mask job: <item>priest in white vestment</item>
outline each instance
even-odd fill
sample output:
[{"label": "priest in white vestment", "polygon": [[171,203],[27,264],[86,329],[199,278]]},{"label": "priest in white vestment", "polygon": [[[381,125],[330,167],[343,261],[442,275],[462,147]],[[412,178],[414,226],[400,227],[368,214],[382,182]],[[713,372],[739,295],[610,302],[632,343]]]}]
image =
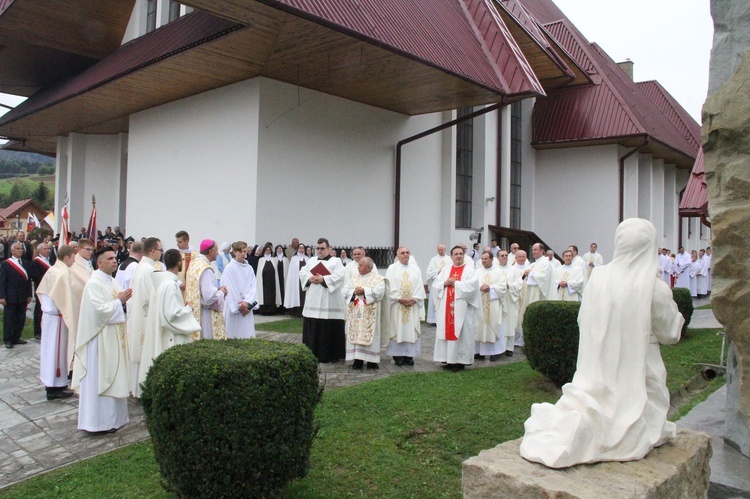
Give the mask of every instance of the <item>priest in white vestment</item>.
[{"label": "priest in white vestment", "polygon": [[190,268],[186,275],[186,280],[185,298],[186,304],[192,308],[194,316],[201,323],[201,335],[195,334],[191,336],[191,342],[200,339],[226,339],[226,334],[223,310],[227,290],[225,286],[218,287],[214,273],[210,266],[210,262],[215,261],[218,255],[218,247],[215,241],[208,239],[203,239],[200,244],[200,253],[194,253],[191,258]]},{"label": "priest in white vestment", "polygon": [[73,389],[78,388],[80,394],[79,405],[78,428],[89,432],[112,432],[129,422],[127,400],[130,393],[126,344],[124,305],[132,294],[131,290],[123,291],[111,276],[117,267],[116,253],[111,247],[105,247],[97,253],[98,270],[94,271],[91,278],[84,288],[80,312],[78,333],[75,350],[76,358],[72,384]]},{"label": "priest in white vestment", "polygon": [[577,245],[571,245],[567,248],[573,252],[573,256],[572,265],[576,265],[580,267],[583,273],[584,277],[584,291],[588,280],[589,271],[588,273],[588,267],[586,263],[579,254]]},{"label": "priest in white vestment", "polygon": [[445,369],[455,371],[463,370],[465,366],[473,364],[474,341],[481,302],[476,272],[473,264],[464,264],[463,248],[456,246],[451,249],[452,265],[443,269],[433,282],[431,292],[436,293],[437,305],[436,311],[437,321],[436,339],[433,359],[437,362],[445,362]]},{"label": "priest in white vestment", "polygon": [[65,321],[71,321],[72,315],[72,296],[70,272],[69,268],[75,263],[75,251],[69,246],[61,246],[58,251],[57,259],[55,263],[45,274],[39,286],[36,291],[37,297],[40,301],[42,313],[42,337],[40,343],[40,381],[46,386],[46,395],[48,400],[72,397],[73,392],[68,390],[68,364],[67,360],[68,328]]},{"label": "priest in white vestment", "polygon": [[145,382],[148,371],[153,364],[153,360],[170,347],[188,343],[191,335],[201,330],[200,325],[193,315],[192,309],[185,304],[180,287],[180,282],[177,276],[182,265],[183,257],[177,249],[169,249],[164,256],[164,264],[167,270],[159,272],[153,272],[147,275],[152,281],[153,289],[151,293],[147,323],[138,375],[138,386]]},{"label": "priest in white vestment", "polygon": [[593,272],[582,301],[579,317],[580,336],[577,368],[572,381],[562,387],[562,396],[556,404],[533,404],[530,417],[525,423],[525,433],[519,452],[525,459],[556,468],[603,461],[628,461],[641,459],[652,449],[666,442],[676,434],[676,425],[666,419],[671,400],[666,384],[666,371],[660,355],[659,344],[673,344],[679,340],[683,319],[677,308],[669,288],[657,275],[658,263],[654,255],[657,245],[656,229],[648,220],[630,218],[619,224],[615,236],[615,253],[611,263],[599,267]]},{"label": "priest in white vestment", "polygon": [[481,305],[475,339],[475,359],[483,359],[488,355],[491,362],[497,362],[506,351],[506,337],[502,328],[502,323],[507,314],[505,307],[506,296],[508,288],[503,275],[497,267],[493,267],[493,261],[498,262],[492,256],[491,251],[483,251],[480,261],[483,266],[477,270],[477,276],[481,301]]},{"label": "priest in white vestment", "polygon": [[668,249],[664,248],[660,252],[659,257],[660,275],[662,279],[666,284],[671,286],[671,279],[672,267],[673,263],[669,253]]},{"label": "priest in white vestment", "polygon": [[150,297],[154,286],[150,274],[155,272],[156,261],[160,260],[163,252],[161,240],[154,237],[149,237],[144,242],[143,255],[134,272],[131,282],[131,288],[133,292],[127,319],[128,357],[131,364],[129,370],[131,378],[131,392],[135,398],[140,398],[141,392],[139,378],[140,365],[144,340],[146,334]]},{"label": "priest in white vestment", "polygon": [[303,343],[308,346],[320,363],[333,363],[345,359],[345,318],[346,308],[341,290],[345,277],[345,268],[339,258],[332,256],[329,241],[324,238],[319,238],[316,247],[317,256],[310,258],[304,268],[300,271],[299,278],[303,288],[306,292],[305,303],[303,311]]},{"label": "priest in white vestment", "polygon": [[707,269],[706,273],[707,281],[707,294],[710,295],[712,287],[712,252],[710,247],[706,247]]},{"label": "priest in white vestment", "polygon": [[355,275],[347,274],[342,290],[344,301],[347,305],[346,326],[346,360],[353,360],[352,369],[362,371],[365,361],[368,369],[378,369],[380,361],[380,351],[388,341],[387,324],[388,312],[383,305],[383,300],[387,292],[387,280],[378,273],[372,259],[363,256],[356,262],[350,262],[347,267],[357,267],[358,271]]},{"label": "priest in white vestment", "polygon": [[513,260],[511,263],[511,254],[508,255],[509,263],[517,270],[522,274],[524,273],[526,269],[530,266],[530,262],[528,260],[526,251],[522,250],[518,250],[515,255]]},{"label": "priest in white vestment", "polygon": [[681,287],[690,289],[690,276],[687,270],[692,263],[690,254],[685,251],[684,247],[680,246],[677,255],[675,255],[673,266],[673,273],[676,277],[676,281],[673,287]]},{"label": "priest in white vestment", "polygon": [[506,250],[501,249],[496,256],[499,263],[498,270],[503,276],[507,291],[506,295],[505,306],[506,315],[503,320],[501,329],[505,336],[506,356],[513,356],[514,351],[515,333],[518,322],[519,310],[523,288],[524,281],[522,278],[522,272],[509,263],[509,256]]},{"label": "priest in white vestment", "polygon": [[422,279],[422,273],[418,266],[410,263],[410,249],[401,246],[397,251],[397,262],[389,266],[386,272],[386,278],[388,282],[388,305],[390,310],[388,334],[389,338],[386,354],[392,357],[397,366],[414,366],[414,357],[418,357],[421,353],[421,322],[425,316],[424,307],[425,291]]},{"label": "priest in white vestment", "polygon": [[[446,254],[446,246],[440,243],[437,247],[437,254],[430,261],[426,270],[426,285],[430,288],[434,279],[446,266],[450,266],[452,263],[450,256]],[[436,324],[436,319],[435,310],[436,302],[434,293],[430,292],[428,302],[426,317],[426,322],[429,324]]]},{"label": "priest in white vestment", "polygon": [[[353,261],[354,265],[349,264],[345,266],[345,271],[346,279],[349,279],[351,277],[356,277],[359,273],[359,267],[358,265],[362,258],[366,258],[366,251],[364,247],[358,246],[353,249],[352,252]],[[373,270],[377,272],[378,271],[377,267],[373,261]]]},{"label": "priest in white vestment", "polygon": [[[545,256],[545,248],[541,243],[537,243],[532,246],[532,254],[535,259],[533,263],[529,264],[523,272],[522,276],[525,280],[519,312],[519,318],[515,341],[515,346],[524,346],[523,333],[523,323],[525,311],[530,304],[538,301],[547,300],[557,300],[557,284],[554,276],[554,272],[548,260]],[[579,265],[582,271],[584,267]]]},{"label": "priest in white vestment", "polygon": [[593,269],[597,266],[603,265],[603,258],[601,254],[597,252],[598,246],[596,243],[590,243],[590,251],[583,255],[582,259],[586,267],[586,274],[585,279],[587,280],[591,273]]},{"label": "priest in white vestment", "polygon": [[81,307],[81,301],[84,288],[90,279],[93,271],[93,267],[90,261],[94,253],[94,245],[89,239],[79,239],[78,244],[78,249],[73,266],[70,267],[72,308],[72,315],[70,323],[66,323],[69,329],[68,338],[68,347],[67,358],[69,371],[74,369],[74,360],[78,321]]},{"label": "priest in white vestment", "polygon": [[[182,230],[175,234],[177,248],[180,252],[182,257],[182,269],[178,274],[178,278],[182,284],[187,284],[187,274],[192,261],[199,253],[195,251],[192,245],[190,245],[190,236],[186,231]],[[183,294],[185,289],[183,286]]]},{"label": "priest in white vestment", "polygon": [[691,261],[685,272],[689,277],[689,287],[690,293],[692,298],[697,298],[698,295],[697,290],[697,278],[700,273],[701,269],[701,264],[698,260],[698,254],[696,250],[691,250]]},{"label": "priest in white vestment", "polygon": [[[475,267],[475,270],[479,271],[484,267],[483,264],[481,255],[485,252],[489,252],[492,254],[490,246],[485,246],[479,254],[477,259],[475,260],[472,259]],[[491,262],[492,268],[496,268],[500,264],[492,257]]]},{"label": "priest in white vestment", "polygon": [[696,274],[696,280],[697,296],[700,298],[707,296],[708,292],[707,287],[707,277],[708,265],[709,261],[706,255],[705,250],[701,249],[697,260],[700,265],[700,270]]},{"label": "priest in white vestment", "polygon": [[563,253],[564,264],[554,270],[554,277],[557,284],[557,296],[560,301],[580,301],[583,293],[584,277],[584,270],[579,266],[572,264],[573,254],[571,250],[565,250]]},{"label": "priest in white vestment", "polygon": [[255,273],[247,261],[247,244],[243,241],[236,241],[232,246],[234,257],[230,263],[225,267],[222,276],[223,285],[227,290],[224,307],[224,317],[227,339],[235,338],[247,339],[256,337],[253,311],[258,305]]},{"label": "priest in white vestment", "polygon": [[[119,284],[122,289],[128,289],[132,287],[132,278],[139,263],[143,255],[143,243],[140,241],[135,241],[131,246],[129,257],[120,264],[114,277],[116,282]],[[126,312],[129,314],[129,311],[131,304],[129,300]]]},{"label": "priest in white vestment", "polygon": [[297,249],[297,253],[290,258],[288,274],[287,275],[287,286],[285,287],[284,306],[288,314],[294,317],[301,317],[304,305],[305,293],[302,288],[299,278],[299,271],[306,265],[308,257],[304,254],[306,248],[304,244],[298,244]]},{"label": "priest in white vestment", "polygon": [[545,254],[549,261],[552,266],[553,269],[555,269],[561,266],[561,265],[560,261],[555,258],[555,254],[553,250],[549,249],[551,250],[547,250]]}]

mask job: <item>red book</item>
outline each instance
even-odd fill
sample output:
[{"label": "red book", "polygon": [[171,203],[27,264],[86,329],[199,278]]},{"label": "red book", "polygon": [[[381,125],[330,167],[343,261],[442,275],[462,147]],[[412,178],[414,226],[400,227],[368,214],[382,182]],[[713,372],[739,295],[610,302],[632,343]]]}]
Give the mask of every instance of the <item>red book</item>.
[{"label": "red book", "polygon": [[316,276],[327,276],[331,274],[331,273],[325,265],[321,262],[319,262],[316,266],[311,269],[311,273]]}]

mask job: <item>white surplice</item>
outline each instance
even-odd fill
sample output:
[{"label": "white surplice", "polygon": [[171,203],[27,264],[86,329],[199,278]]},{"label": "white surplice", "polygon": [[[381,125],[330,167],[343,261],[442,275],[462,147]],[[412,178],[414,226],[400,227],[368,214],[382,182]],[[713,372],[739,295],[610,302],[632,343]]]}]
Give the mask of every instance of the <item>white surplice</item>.
[{"label": "white surplice", "polygon": [[564,301],[580,301],[582,296],[584,281],[584,272],[580,266],[576,266],[572,265],[563,265],[555,269],[555,280],[558,286],[562,280],[567,283],[567,287],[558,287],[557,295],[559,300]]},{"label": "white surplice", "polygon": [[[345,320],[346,309],[341,291],[345,277],[345,268],[339,258],[333,256],[327,260],[320,260],[316,257],[311,257],[304,268],[299,271],[299,279],[306,292],[305,304],[303,312],[303,317],[319,319],[332,319]],[[325,286],[316,284],[312,285],[307,282],[313,276],[312,271],[320,262],[327,268],[329,275],[324,276]]]},{"label": "white surplice", "polygon": [[[431,259],[425,272],[427,280],[425,284],[429,287],[431,287],[433,281],[438,274],[447,266],[453,265],[451,259],[447,254],[442,256],[438,254]],[[431,324],[435,324],[436,322],[435,310],[436,304],[435,295],[430,291],[429,296],[428,305],[426,315],[426,321]]]},{"label": "white surplice", "polygon": [[[241,263],[234,259],[225,267],[222,277],[222,285],[226,287],[228,293],[225,298],[224,309],[224,315],[227,338],[237,338],[248,339],[256,336],[254,324],[253,304],[258,302],[255,273],[247,261]],[[240,312],[240,304],[243,300],[250,307],[249,313],[243,316]]]},{"label": "white surplice", "polygon": [[85,287],[82,298],[77,339],[75,350],[76,359],[72,387],[80,389],[78,429],[94,432],[119,428],[128,422],[127,398],[130,392],[125,332],[125,314],[121,302],[116,295],[122,291],[111,276],[96,270]]},{"label": "white surplice", "polygon": [[474,341],[481,302],[478,290],[479,284],[474,266],[470,264],[464,264],[462,273],[459,280],[454,283],[454,295],[453,311],[454,329],[457,340],[446,340],[446,312],[450,310],[451,306],[448,299],[448,290],[444,285],[445,281],[450,278],[453,265],[447,266],[433,281],[431,292],[436,294],[437,304],[436,310],[437,326],[433,361],[454,364],[473,365]]},{"label": "white surplice", "polygon": [[301,306],[301,286],[299,283],[299,273],[301,268],[305,265],[307,258],[305,255],[296,254],[290,259],[287,277],[287,283],[285,287],[284,306],[287,310]]},{"label": "white surplice", "polygon": [[131,377],[131,393],[136,397],[140,397],[140,388],[138,380],[139,366],[141,361],[142,347],[146,333],[149,302],[153,287],[151,275],[155,270],[155,261],[144,255],[136,267],[131,280],[132,296],[130,300],[129,314],[127,320],[128,355],[131,363],[129,370]]},{"label": "white surplice", "polygon": [[201,330],[201,326],[194,316],[191,308],[185,305],[177,275],[167,271],[150,273],[153,289],[150,300],[147,324],[138,375],[138,382],[140,386],[145,380],[148,372],[155,358],[172,346],[188,343],[191,335]]},{"label": "white surplice", "polygon": [[692,263],[690,254],[683,251],[683,253],[678,253],[675,257],[673,265],[673,272],[677,277],[674,287],[682,287],[690,289],[690,276],[687,269]]},{"label": "white surplice", "polygon": [[[342,290],[343,299],[347,306],[347,313],[345,329],[346,337],[346,360],[361,360],[365,362],[380,363],[380,350],[388,338],[387,332],[383,334],[383,324],[387,324],[387,315],[383,319],[383,302],[387,289],[387,280],[374,269],[369,274],[362,276],[359,272],[352,274],[348,272]],[[364,295],[355,295],[354,291],[358,286],[364,289]],[[347,267],[358,267],[357,263],[350,263]]]},{"label": "white surplice", "polygon": [[522,295],[523,287],[524,282],[522,278],[522,272],[510,263],[504,267],[499,265],[498,270],[503,274],[507,290],[505,305],[505,309],[507,314],[503,320],[502,329],[506,338],[506,351],[513,351],[517,325],[519,320],[520,303]]},{"label": "white surplice", "polygon": [[[477,275],[481,305],[478,318],[477,331],[475,337],[475,353],[486,356],[500,354],[506,352],[506,337],[502,328],[502,323],[507,314],[505,307],[507,288],[505,281],[505,276],[497,267],[487,269],[483,267],[477,270]],[[488,292],[482,292],[481,287],[486,283],[489,287]],[[499,266],[499,261],[492,259],[495,263]]]},{"label": "white surplice", "polygon": [[[388,305],[390,309],[388,334],[390,339],[385,354],[396,357],[418,357],[421,353],[421,322],[424,318],[424,304],[425,294],[421,270],[413,264],[404,265],[398,262],[389,266],[386,272],[386,278],[388,282]],[[406,306],[399,303],[399,299],[415,299],[415,304],[411,306]]]}]

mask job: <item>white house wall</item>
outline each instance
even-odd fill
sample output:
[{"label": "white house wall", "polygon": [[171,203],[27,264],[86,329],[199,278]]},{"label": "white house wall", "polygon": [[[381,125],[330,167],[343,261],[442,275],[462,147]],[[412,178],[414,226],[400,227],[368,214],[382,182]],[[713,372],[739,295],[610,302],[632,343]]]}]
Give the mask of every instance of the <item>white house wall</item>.
[{"label": "white house wall", "polygon": [[536,217],[533,231],[559,253],[573,243],[577,245],[581,254],[587,252],[590,242],[596,242],[606,262],[611,260],[614,248],[614,234],[619,219],[619,190],[617,145],[586,147],[536,151]]},{"label": "white house wall", "polygon": [[91,210],[92,196],[96,196],[97,228],[103,232],[106,226],[117,226],[120,222],[120,183],[121,153],[121,137],[117,135],[84,135],[86,152],[85,157],[85,180],[83,194],[84,203],[83,214],[83,219],[79,219],[80,226],[75,224],[75,220],[70,221],[73,229],[87,226]]},{"label": "white house wall", "polygon": [[127,219],[127,233],[137,237],[154,235],[161,238],[167,248],[174,246],[174,234],[179,230],[188,230],[194,247],[204,237],[219,241],[245,239],[249,242],[255,238],[259,83],[257,79],[242,82],[140,112],[131,116],[128,148]]},{"label": "white house wall", "polygon": [[[272,80],[260,78],[261,94],[258,167],[258,218],[255,242],[289,243],[291,237],[298,237],[302,242],[313,243],[320,237],[327,237],[333,246],[389,246],[393,245],[395,165],[395,150],[398,141],[442,123],[442,114],[410,117]],[[441,134],[437,133],[406,145],[402,148],[402,176],[400,244],[408,246],[419,263],[426,263],[433,253],[441,228]]]}]

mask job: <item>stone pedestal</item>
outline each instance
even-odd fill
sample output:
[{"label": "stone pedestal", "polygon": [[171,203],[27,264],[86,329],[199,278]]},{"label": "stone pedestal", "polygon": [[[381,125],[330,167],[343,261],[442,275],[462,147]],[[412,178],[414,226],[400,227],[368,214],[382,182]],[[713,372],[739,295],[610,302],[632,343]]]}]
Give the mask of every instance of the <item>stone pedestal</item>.
[{"label": "stone pedestal", "polygon": [[525,499],[548,498],[689,498],[706,497],[710,475],[709,461],[711,456],[710,439],[707,434],[680,429],[675,440],[653,450],[643,460],[626,462],[606,462],[560,469],[554,469],[524,460],[519,453],[520,439],[504,443],[492,449],[483,451],[463,463],[462,486],[464,498],[521,497]]}]

